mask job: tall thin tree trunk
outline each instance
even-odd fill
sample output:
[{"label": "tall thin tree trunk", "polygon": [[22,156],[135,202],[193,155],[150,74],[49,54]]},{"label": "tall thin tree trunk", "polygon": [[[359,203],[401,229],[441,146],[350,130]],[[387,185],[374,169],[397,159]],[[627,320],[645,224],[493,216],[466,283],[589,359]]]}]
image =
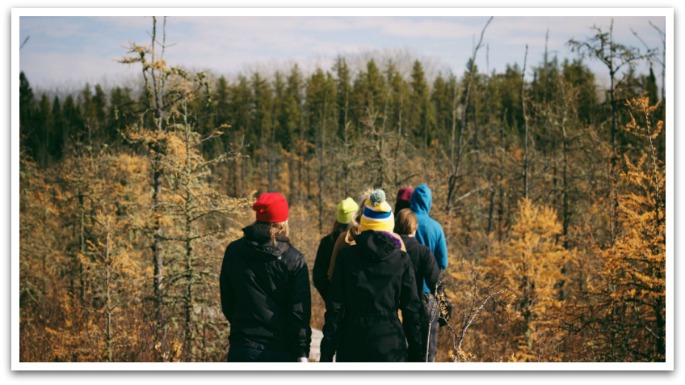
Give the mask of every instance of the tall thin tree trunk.
[{"label": "tall thin tree trunk", "polygon": [[343,131],[343,150],[344,156],[342,168],[343,170],[343,186],[344,192],[346,197],[350,196],[350,190],[351,192],[349,176],[350,171],[349,166],[349,138],[348,140],[349,123],[347,120],[347,111],[345,111],[345,117],[346,115]]},{"label": "tall thin tree trunk", "polygon": [[297,201],[301,203],[304,201],[304,196],[303,194],[305,189],[304,182],[304,154],[301,150],[302,144],[301,140],[299,140],[297,146],[298,149],[296,153],[297,155],[297,164],[298,172],[297,170],[298,180],[298,184],[296,189],[297,193]]},{"label": "tall thin tree trunk", "polygon": [[609,32],[609,41],[611,49],[611,54],[609,58],[605,59],[608,66],[610,78],[610,85],[609,94],[612,113],[611,124],[611,151],[609,175],[609,193],[610,215],[610,237],[612,246],[617,235],[618,227],[618,198],[616,188],[617,183],[616,179],[618,159],[617,132],[618,132],[618,109],[615,98],[615,77],[617,70],[614,65],[613,23],[612,19]]},{"label": "tall thin tree trunk", "polygon": [[568,175],[568,155],[569,147],[565,124],[565,117],[562,123],[563,145],[562,158],[563,167],[562,174],[562,186],[563,194],[562,192],[563,215],[563,232],[562,232],[564,239],[563,245],[565,249],[569,249],[568,232],[570,225],[570,214],[569,195],[568,188],[569,190]]},{"label": "tall thin tree trunk", "polygon": [[461,119],[461,126],[458,137],[458,147],[456,155],[456,158],[452,164],[452,172],[448,179],[448,189],[446,207],[449,217],[452,213],[452,201],[457,189],[457,183],[460,176],[462,160],[464,151],[464,133],[466,129],[466,120],[471,88],[475,74],[475,62],[476,56],[481,46],[485,31],[494,17],[490,17],[481,31],[480,38],[473,52],[471,59],[471,65],[469,71],[469,79],[466,86],[464,102]]},{"label": "tall thin tree trunk", "polygon": [[[85,225],[85,217],[84,196],[82,192],[79,192],[78,198],[79,202],[79,251],[82,256],[85,256],[86,252]],[[82,304],[85,303],[85,280],[83,268],[83,264],[77,259],[79,270],[79,297]]]},{"label": "tall thin tree trunk", "polygon": [[400,100],[400,104],[398,109],[397,130],[397,138],[395,148],[394,162],[395,176],[395,185],[400,185],[398,184],[403,183],[400,179],[400,175],[404,173],[400,171],[399,159],[399,155],[402,150],[403,139],[402,137],[403,133],[402,118],[403,102],[401,97]]},{"label": "tall thin tree trunk", "polygon": [[[504,132],[505,128],[503,124],[500,133],[500,145],[501,149],[500,154],[498,181],[499,198],[498,211],[498,241],[501,242],[503,237],[503,232],[504,224],[503,220],[504,216],[504,193],[503,178],[505,158],[505,151],[506,145],[504,139],[505,137]],[[506,109],[504,114],[506,118]],[[502,120],[506,122],[505,118]]]},{"label": "tall thin tree trunk", "polygon": [[275,189],[274,183],[275,179],[275,147],[276,137],[275,133],[276,129],[274,120],[275,114],[275,105],[273,111],[271,115],[272,116],[270,138],[270,142],[268,145],[269,153],[267,157],[268,161],[268,191],[274,191]]},{"label": "tall thin tree trunk", "polygon": [[292,156],[292,152],[289,157],[287,162],[288,166],[289,184],[289,191],[288,200],[292,206],[295,201],[299,193],[297,188],[295,171],[297,167],[296,166],[296,160]]},{"label": "tall thin tree trunk", "polygon": [[111,298],[111,282],[110,259],[110,230],[108,227],[106,236],[104,260],[106,269],[105,275],[106,299],[105,309],[107,318],[106,325],[106,335],[107,357],[108,362],[113,362],[113,349],[112,326],[112,310],[113,310]]},{"label": "tall thin tree trunk", "polygon": [[450,140],[450,164],[456,164],[455,143],[456,138],[457,116],[458,105],[457,90],[456,81],[453,90],[453,96],[451,113],[452,115],[451,133]]},{"label": "tall thin tree trunk", "polygon": [[[494,227],[494,214],[495,202],[496,190],[493,186],[490,189],[490,201],[488,217],[488,226],[485,234],[489,234],[493,231]],[[490,177],[489,182],[492,186],[492,180]]]},{"label": "tall thin tree trunk", "polygon": [[384,105],[383,118],[379,134],[379,163],[378,188],[385,188],[386,178],[386,166],[384,154],[384,142],[385,128],[387,120],[388,114],[388,107],[390,96],[386,95]]},{"label": "tall thin tree trunk", "polygon": [[345,87],[344,107],[343,132],[343,150],[344,154],[343,165],[343,186],[344,192],[346,197],[350,196],[349,175],[350,170],[348,165],[349,159],[349,139],[348,134],[350,123],[348,119],[349,117],[349,87]]},{"label": "tall thin tree trunk", "polygon": [[185,151],[185,163],[183,183],[184,195],[184,235],[185,257],[186,291],[184,297],[185,306],[184,345],[184,354],[187,360],[194,360],[193,342],[195,338],[194,333],[194,319],[193,315],[194,297],[193,284],[194,286],[194,272],[192,238],[192,206],[194,206],[194,197],[191,190],[192,169],[191,158],[191,140],[190,125],[187,119],[187,106],[184,107]]},{"label": "tall thin tree trunk", "polygon": [[[154,240],[152,248],[153,254],[154,276],[154,296],[155,314],[158,342],[163,342],[163,328],[164,320],[162,307],[163,287],[163,278],[164,264],[162,250],[162,235],[160,214],[156,213],[153,225],[154,231]],[[155,178],[153,200],[153,206],[157,206],[160,204],[161,186],[161,172],[155,171]],[[157,211],[160,209],[153,209]]]},{"label": "tall thin tree trunk", "polygon": [[525,87],[525,75],[527,60],[528,49],[528,45],[526,45],[522,75],[521,98],[522,105],[522,109],[524,121],[524,153],[523,176],[523,197],[526,198],[528,197],[528,168],[529,164],[528,131],[528,119],[526,106]]},{"label": "tall thin tree trunk", "polygon": [[162,184],[162,174],[160,170],[160,164],[161,162],[159,153],[156,150],[153,162],[155,171],[153,173],[153,192],[152,203],[154,219],[153,222],[153,235],[152,256],[154,272],[153,282],[154,290],[154,300],[155,316],[158,341],[161,342],[161,330],[163,325],[162,302],[163,259],[162,253],[161,226],[159,207],[161,202]]},{"label": "tall thin tree trunk", "polygon": [[324,213],[325,189],[325,180],[324,176],[325,166],[324,168],[326,143],[325,138],[327,107],[327,94],[324,95],[323,114],[321,128],[320,140],[318,184],[319,184],[319,198],[318,202],[319,210],[319,234],[323,232]]},{"label": "tall thin tree trunk", "polygon": [[[153,269],[153,301],[154,305],[156,352],[162,357],[162,346],[164,342],[162,301],[163,267],[161,216],[160,210],[163,178],[162,171],[161,148],[158,142],[164,129],[163,123],[164,108],[162,94],[164,87],[163,78],[158,79],[156,71],[153,67],[144,66],[143,71],[151,109],[154,115],[155,129],[157,133],[156,138],[151,147],[153,153],[152,160],[153,176],[152,181],[153,185],[152,208],[153,224],[152,228],[153,242],[151,246]],[[157,58],[156,54],[157,38],[157,20],[154,16],[151,38],[151,62],[156,64]],[[150,82],[147,77],[148,73],[152,81]]]}]

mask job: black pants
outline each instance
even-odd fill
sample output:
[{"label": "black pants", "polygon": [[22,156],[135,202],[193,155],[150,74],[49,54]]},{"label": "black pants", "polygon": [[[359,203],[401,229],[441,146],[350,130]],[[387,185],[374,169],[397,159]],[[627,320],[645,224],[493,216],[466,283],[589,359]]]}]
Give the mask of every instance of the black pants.
[{"label": "black pants", "polygon": [[437,302],[432,294],[428,293],[423,293],[423,309],[424,313],[422,321],[422,330],[423,342],[427,344],[427,362],[434,362],[437,348],[437,341],[439,326],[439,310]]}]

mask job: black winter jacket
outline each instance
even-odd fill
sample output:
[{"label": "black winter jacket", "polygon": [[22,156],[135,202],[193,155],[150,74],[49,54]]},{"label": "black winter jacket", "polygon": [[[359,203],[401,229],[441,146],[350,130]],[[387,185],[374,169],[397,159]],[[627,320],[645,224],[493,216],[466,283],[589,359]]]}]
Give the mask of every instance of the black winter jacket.
[{"label": "black winter jacket", "polygon": [[405,245],[405,247],[413,265],[417,286],[418,293],[422,293],[423,285],[424,280],[432,294],[434,294],[437,282],[439,278],[440,271],[435,258],[430,250],[427,246],[421,244],[413,237],[402,235],[401,237]]},{"label": "black winter jacket", "polygon": [[323,237],[320,241],[317,251],[312,273],[313,283],[315,287],[319,292],[323,300],[326,301],[330,285],[330,282],[328,278],[328,272],[331,258],[336,240],[342,232],[334,232],[336,233],[329,234]]},{"label": "black winter jacket", "polygon": [[[321,349],[321,362],[330,362],[335,353],[337,362],[382,362],[421,361],[423,348],[420,330],[420,318],[421,304],[418,297],[415,276],[409,256],[399,248],[389,235],[382,232],[366,231],[355,237],[356,245],[341,250],[337,258],[327,304]],[[398,310],[402,311],[403,322],[399,320]]]},{"label": "black winter jacket", "polygon": [[328,280],[328,268],[331,263],[331,255],[333,255],[333,245],[336,243],[331,234],[324,236],[319,243],[319,247],[316,251],[316,258],[314,261],[314,267],[312,271],[312,279],[314,282],[314,286],[319,293],[325,302],[328,297],[328,288],[332,285]]},{"label": "black winter jacket", "polygon": [[229,244],[225,252],[220,275],[220,286],[222,310],[231,325],[229,340],[231,345],[248,347],[271,351],[292,352],[294,362],[299,357],[308,357],[311,339],[310,317],[311,313],[311,300],[308,270],[304,256],[284,239],[280,239],[275,246],[269,236],[270,225],[257,223],[243,229],[244,237]]}]

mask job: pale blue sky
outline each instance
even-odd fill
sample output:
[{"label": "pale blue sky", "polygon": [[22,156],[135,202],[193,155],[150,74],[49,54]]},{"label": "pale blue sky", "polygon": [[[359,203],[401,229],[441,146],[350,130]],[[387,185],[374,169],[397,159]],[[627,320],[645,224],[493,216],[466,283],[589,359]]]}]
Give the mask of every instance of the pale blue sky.
[{"label": "pale blue sky", "polygon": [[[495,15],[484,36],[484,45],[478,56],[477,63],[480,69],[501,72],[507,64],[522,66],[528,44],[528,69],[541,63],[548,33],[547,46],[550,54],[562,58],[573,57],[566,43],[570,38],[585,39],[593,34],[592,27],[597,26],[607,31],[613,18],[615,41],[644,50],[644,44],[633,35],[634,30],[649,47],[661,48],[662,42],[658,33],[650,23],[666,32],[665,16],[620,16],[622,12],[608,13],[594,10],[574,11],[581,16],[564,16],[565,12],[554,11],[552,16],[530,11],[503,12],[499,10],[482,12],[478,15],[462,16],[465,12],[426,9],[390,16],[388,11],[348,11],[352,16],[327,16],[295,9],[273,12],[259,11],[256,16],[234,16],[234,11],[223,9],[209,12],[200,10],[167,12],[166,39],[169,46],[165,56],[169,64],[230,76],[255,70],[271,72],[276,69],[289,69],[292,63],[297,63],[306,71],[318,66],[328,71],[336,55],[358,58],[361,64],[372,54],[392,57],[401,62],[407,58],[418,58],[424,63],[429,74],[452,72],[460,76],[488,17]],[[20,16],[18,42],[29,39],[20,51],[20,70],[24,71],[33,87],[40,89],[80,87],[87,82],[116,86],[122,79],[137,76],[139,67],[120,64],[116,61],[124,56],[130,43],[149,44],[152,18],[133,9],[120,16],[93,16],[92,10],[87,16],[61,9],[62,16],[55,16],[53,11],[44,16]],[[586,61],[603,78],[604,69],[598,62]],[[196,14],[222,16],[184,16]]]}]

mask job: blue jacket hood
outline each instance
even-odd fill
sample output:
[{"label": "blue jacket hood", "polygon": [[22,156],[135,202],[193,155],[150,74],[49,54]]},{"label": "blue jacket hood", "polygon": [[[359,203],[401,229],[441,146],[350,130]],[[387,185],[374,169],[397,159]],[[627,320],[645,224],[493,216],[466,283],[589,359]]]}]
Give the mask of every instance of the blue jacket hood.
[{"label": "blue jacket hood", "polygon": [[415,188],[411,198],[410,205],[410,209],[416,214],[429,214],[430,212],[432,201],[432,196],[430,188],[426,184],[422,184]]}]

